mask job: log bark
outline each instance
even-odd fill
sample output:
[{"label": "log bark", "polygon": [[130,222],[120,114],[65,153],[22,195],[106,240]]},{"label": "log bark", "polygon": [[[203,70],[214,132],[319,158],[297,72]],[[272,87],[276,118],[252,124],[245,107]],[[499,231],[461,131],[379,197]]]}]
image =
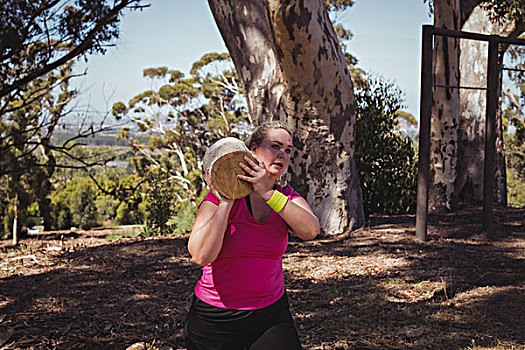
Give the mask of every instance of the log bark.
[{"label": "log bark", "polygon": [[295,189],[305,197],[320,220],[322,231],[326,233],[339,233],[362,225],[364,221],[361,190],[354,161],[355,99],[353,93],[353,87],[344,57],[331,22],[321,0],[255,1],[209,0],[210,7],[242,82],[250,113],[256,124],[273,119],[279,119],[285,122],[293,132],[294,151],[289,168],[288,180]]},{"label": "log bark", "polygon": [[229,199],[235,199],[244,197],[253,191],[253,186],[250,182],[243,181],[237,178],[238,174],[246,175],[246,173],[239,165],[240,162],[247,164],[243,157],[249,157],[256,162],[256,161],[247,147],[242,141],[232,137],[227,137],[218,141],[207,150],[203,160],[203,168],[210,173],[212,184],[222,197]]}]

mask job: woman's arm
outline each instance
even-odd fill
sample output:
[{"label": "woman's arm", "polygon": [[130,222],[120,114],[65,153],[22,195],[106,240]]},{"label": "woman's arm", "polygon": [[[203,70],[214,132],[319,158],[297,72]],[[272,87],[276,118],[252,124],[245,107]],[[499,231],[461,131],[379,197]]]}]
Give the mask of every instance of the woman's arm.
[{"label": "woman's arm", "polygon": [[[199,208],[197,215],[190,234],[188,245],[188,249],[192,257],[192,261],[197,264],[203,266],[212,262],[216,259],[221,249],[227,225],[229,213],[233,205],[234,200],[223,200],[217,194],[216,196],[219,200],[219,205],[207,201],[203,201]],[[211,181],[206,173],[206,179],[213,193],[217,193],[211,185]]]},{"label": "woman's arm", "polygon": [[192,257],[192,261],[197,264],[203,266],[212,262],[216,259],[222,246],[224,235],[226,228],[229,213],[234,201],[226,202],[221,202],[219,205],[206,201],[201,204],[197,214],[190,236],[188,244],[188,249]]},{"label": "woman's arm", "polygon": [[[312,211],[306,200],[301,197],[298,197],[288,201],[286,205],[279,213],[291,228],[293,234],[301,239],[308,240],[315,238],[320,233],[320,226],[317,218]],[[273,190],[263,197],[267,202],[273,193]]]}]

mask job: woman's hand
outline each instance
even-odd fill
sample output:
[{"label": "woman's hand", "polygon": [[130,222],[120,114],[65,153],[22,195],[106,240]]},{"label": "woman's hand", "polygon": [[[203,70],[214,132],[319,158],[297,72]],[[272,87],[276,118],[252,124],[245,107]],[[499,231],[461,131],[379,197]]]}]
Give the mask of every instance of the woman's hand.
[{"label": "woman's hand", "polygon": [[258,164],[248,157],[244,157],[245,161],[249,164],[240,163],[241,168],[247,172],[247,175],[237,175],[239,179],[249,182],[253,185],[254,191],[266,201],[270,199],[273,191],[272,188],[272,184],[270,184],[268,173],[264,163],[255,157],[258,162]]},{"label": "woman's hand", "polygon": [[[311,239],[317,236],[320,230],[319,222],[317,218],[313,213],[306,200],[301,197],[289,201],[279,214],[287,223],[290,227],[294,235],[306,240]],[[267,202],[271,197],[274,191],[269,181],[269,176],[264,163],[257,159],[259,164],[246,157],[245,158],[249,166],[240,163],[240,166],[247,172],[247,176],[237,175],[240,179],[253,183],[254,191]]]},{"label": "woman's hand", "polygon": [[212,192],[214,196],[218,199],[220,203],[234,201],[221,196],[220,194],[213,185],[211,179],[211,175],[208,170],[205,170],[205,180],[208,186]]},{"label": "woman's hand", "polygon": [[[306,240],[312,239],[318,235],[320,230],[319,222],[317,218],[313,213],[306,200],[301,197],[289,201],[279,214],[287,223],[290,227],[294,235]],[[246,156],[245,159],[249,166],[242,163],[239,165],[249,174],[245,176],[238,174],[238,178],[252,183],[255,192],[267,202],[271,197],[274,191],[270,183],[268,173],[264,163],[257,159],[260,164],[257,164]]]}]

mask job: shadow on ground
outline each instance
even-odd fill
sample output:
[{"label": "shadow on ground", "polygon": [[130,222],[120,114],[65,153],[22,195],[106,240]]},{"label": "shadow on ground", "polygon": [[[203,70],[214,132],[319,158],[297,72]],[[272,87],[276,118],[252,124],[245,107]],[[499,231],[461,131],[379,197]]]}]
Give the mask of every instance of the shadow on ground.
[{"label": "shadow on ground", "polygon": [[[369,227],[338,237],[322,237],[308,243],[292,240],[284,260],[286,283],[296,323],[306,349],[465,349],[473,346],[518,349],[525,343],[523,306],[525,302],[524,225],[525,210],[497,210],[496,237],[488,240],[476,231],[478,209],[469,212],[431,217],[429,229],[429,242],[423,243],[414,239],[413,217],[372,217]],[[183,349],[182,326],[194,285],[200,274],[200,268],[191,263],[186,249],[187,237],[125,240],[115,243],[100,242],[91,246],[68,249],[76,239],[66,242],[64,249],[45,266],[25,265],[0,280],[0,348],[11,349],[123,349],[136,342],[154,342],[161,349]],[[38,245],[25,245],[25,251],[9,252],[10,256],[32,254],[40,259],[45,241]]]}]

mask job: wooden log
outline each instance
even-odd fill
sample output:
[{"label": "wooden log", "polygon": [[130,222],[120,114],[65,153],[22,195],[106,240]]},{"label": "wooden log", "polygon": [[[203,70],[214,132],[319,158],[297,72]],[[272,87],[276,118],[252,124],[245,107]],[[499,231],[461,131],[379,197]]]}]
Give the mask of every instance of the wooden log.
[{"label": "wooden log", "polygon": [[257,161],[243,142],[233,137],[227,137],[218,141],[207,150],[203,162],[204,170],[209,172],[211,176],[211,180],[212,184],[222,197],[229,199],[235,199],[244,197],[253,191],[253,187],[251,183],[236,178],[238,174],[246,175],[246,172],[240,167],[239,163],[248,164],[244,159],[245,155],[257,163]]}]

